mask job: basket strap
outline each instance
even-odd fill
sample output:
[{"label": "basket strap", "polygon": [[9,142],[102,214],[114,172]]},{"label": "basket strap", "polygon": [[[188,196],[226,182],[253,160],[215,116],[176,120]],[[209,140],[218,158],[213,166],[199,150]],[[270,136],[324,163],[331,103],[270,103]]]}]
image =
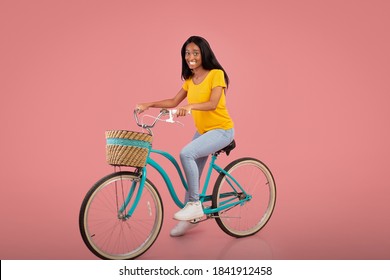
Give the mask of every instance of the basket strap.
[{"label": "basket strap", "polygon": [[140,140],[129,139],[115,138],[107,138],[106,141],[107,145],[115,145],[130,146],[134,146],[142,148],[150,148],[151,144],[148,142],[147,142]]}]

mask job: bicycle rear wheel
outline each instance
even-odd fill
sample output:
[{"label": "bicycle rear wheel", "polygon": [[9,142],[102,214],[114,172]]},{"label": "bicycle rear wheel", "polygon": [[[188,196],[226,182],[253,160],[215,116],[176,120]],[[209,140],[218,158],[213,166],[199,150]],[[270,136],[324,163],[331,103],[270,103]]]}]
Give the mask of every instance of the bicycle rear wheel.
[{"label": "bicycle rear wheel", "polygon": [[132,259],[136,258],[148,250],[156,240],[160,232],[163,219],[163,207],[159,193],[153,184],[147,179],[138,205],[131,217],[125,217],[132,204],[139,188],[139,176],[135,173],[127,171],[121,171],[109,175],[103,178],[92,187],[85,197],[80,210],[79,221],[80,230],[83,240],[90,251],[100,258],[105,259]]},{"label": "bicycle rear wheel", "polygon": [[276,199],[276,185],[272,174],[267,166],[259,160],[252,158],[241,158],[230,163],[225,169],[227,173],[234,177],[244,190],[244,192],[232,182],[234,181],[222,172],[217,179],[213,190],[212,203],[212,208],[222,207],[228,203],[241,202],[236,205],[221,211],[216,214],[216,221],[220,228],[226,233],[235,237],[243,237],[253,235],[262,229],[269,220],[274,210]]}]

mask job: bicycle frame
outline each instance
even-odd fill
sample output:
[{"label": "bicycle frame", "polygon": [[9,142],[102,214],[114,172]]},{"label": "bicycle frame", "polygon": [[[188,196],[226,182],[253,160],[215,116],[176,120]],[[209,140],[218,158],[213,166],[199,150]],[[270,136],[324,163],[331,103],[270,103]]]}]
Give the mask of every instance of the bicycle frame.
[{"label": "bicycle frame", "polygon": [[[224,204],[217,208],[208,207],[204,208],[204,212],[207,216],[233,207],[237,205],[242,204],[251,199],[251,195],[247,194],[243,188],[232,175],[228,173],[222,168],[215,163],[219,155],[215,153],[216,154],[212,154],[211,159],[200,198],[201,202],[211,201],[212,196],[206,194],[213,170],[226,176],[226,180],[231,187],[232,191],[220,195],[224,197],[232,196],[232,200],[224,201]],[[154,168],[162,177],[169,191],[171,197],[175,203],[179,208],[183,208],[185,204],[179,199],[172,182],[169,176],[165,170],[160,164],[150,157],[152,153],[161,155],[170,161],[174,166],[180,178],[183,187],[188,191],[188,185],[184,177],[181,169],[175,158],[170,153],[160,150],[151,149],[150,153],[147,159],[147,165],[143,167],[140,179],[140,185],[136,195],[136,197],[125,218],[131,217],[139,202],[143,190],[147,175],[147,167],[148,165]],[[120,213],[124,211],[128,205],[134,193],[134,190],[137,182],[133,182],[133,185],[124,204],[120,209]],[[237,197],[239,193],[244,195],[237,201],[233,202]]]}]

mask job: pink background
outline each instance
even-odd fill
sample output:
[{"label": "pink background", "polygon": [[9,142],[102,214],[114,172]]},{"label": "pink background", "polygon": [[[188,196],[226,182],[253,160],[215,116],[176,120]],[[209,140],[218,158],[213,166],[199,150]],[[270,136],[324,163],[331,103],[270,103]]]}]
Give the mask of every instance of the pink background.
[{"label": "pink background", "polygon": [[[208,221],[186,236],[174,239],[169,237],[169,231],[174,224],[172,216],[177,209],[170,200],[160,178],[151,174],[164,199],[165,222],[158,241],[141,259],[390,259],[390,218],[389,125],[390,1],[312,1],[308,0],[252,1],[200,0],[193,2],[175,1],[43,1],[1,0],[0,5],[0,93],[1,138],[0,259],[95,259],[82,242],[78,229],[78,213],[83,196],[98,179],[113,170],[105,162],[104,131],[108,129],[136,129],[131,114],[136,103],[173,96],[180,89],[180,47],[190,35],[201,35],[208,39],[218,58],[230,75],[231,85],[228,94],[228,105],[235,122],[238,146],[229,159],[250,155],[261,159],[270,166],[276,179],[278,191],[277,207],[269,224],[257,236],[237,240],[223,233],[213,221]],[[156,130],[155,147],[166,149],[176,155],[194,132],[191,119],[183,119],[184,127],[161,124]]]}]

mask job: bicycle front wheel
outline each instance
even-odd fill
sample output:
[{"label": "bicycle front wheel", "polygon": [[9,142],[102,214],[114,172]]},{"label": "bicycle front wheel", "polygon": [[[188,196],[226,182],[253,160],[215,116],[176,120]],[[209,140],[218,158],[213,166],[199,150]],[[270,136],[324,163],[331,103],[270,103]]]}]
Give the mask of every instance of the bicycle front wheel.
[{"label": "bicycle front wheel", "polygon": [[139,189],[139,176],[135,173],[127,171],[121,171],[109,175],[103,178],[92,187],[85,197],[80,210],[79,223],[80,230],[83,240],[90,251],[100,258],[105,259],[132,259],[136,258],[148,250],[157,238],[161,229],[163,218],[163,208],[160,195],[154,185],[148,180],[146,180],[142,194],[136,209],[131,217],[126,216],[128,211],[132,205]]},{"label": "bicycle front wheel", "polygon": [[276,199],[276,185],[272,173],[266,165],[257,159],[251,158],[241,158],[230,163],[224,170],[236,180],[242,189],[227,175],[221,172],[217,179],[213,190],[212,203],[212,208],[223,207],[235,204],[235,205],[222,210],[216,214],[216,221],[220,228],[226,233],[235,237],[243,237],[253,235],[262,229],[269,220],[274,210]]}]

